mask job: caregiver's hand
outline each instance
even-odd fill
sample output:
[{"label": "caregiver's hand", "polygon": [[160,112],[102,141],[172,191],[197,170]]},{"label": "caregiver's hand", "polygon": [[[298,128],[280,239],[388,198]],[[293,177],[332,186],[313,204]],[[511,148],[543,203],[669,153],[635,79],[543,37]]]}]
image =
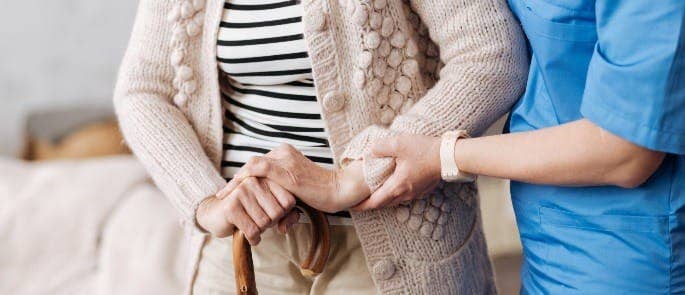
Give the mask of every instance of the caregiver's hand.
[{"label": "caregiver's hand", "polygon": [[421,135],[403,135],[395,137],[386,138],[376,143],[372,148],[373,157],[394,157],[397,164],[392,175],[370,197],[353,208],[355,210],[366,210],[389,206],[394,206],[406,201],[421,198],[435,188],[441,179],[440,150],[440,138]]},{"label": "caregiver's hand", "polygon": [[327,169],[310,160],[292,146],[288,145],[282,145],[262,157],[253,157],[242,167],[240,171],[218,195],[222,196],[228,194],[235,187],[243,183],[241,179],[248,177],[260,177],[267,178],[277,183],[295,195],[310,206],[322,211],[332,213],[347,209],[369,195],[369,191],[361,176],[361,163],[354,162],[343,169],[337,170]]},{"label": "caregiver's hand", "polygon": [[199,225],[214,236],[221,238],[231,235],[235,226],[243,232],[251,245],[257,245],[260,240],[260,235],[268,228],[280,221],[279,230],[285,231],[280,225],[293,223],[292,219],[297,220],[297,214],[292,209],[295,204],[295,197],[284,188],[273,182],[265,179],[261,180],[253,177],[245,179],[227,195],[220,198],[216,196],[209,197],[202,201],[196,213],[196,219]]}]

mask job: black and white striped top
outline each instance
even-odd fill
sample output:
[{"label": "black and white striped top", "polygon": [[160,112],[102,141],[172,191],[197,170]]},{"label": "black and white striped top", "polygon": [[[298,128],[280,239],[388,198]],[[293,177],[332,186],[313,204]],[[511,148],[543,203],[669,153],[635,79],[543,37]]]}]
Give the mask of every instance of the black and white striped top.
[{"label": "black and white striped top", "polygon": [[312,160],[327,167],[332,167],[332,155],[321,115],[321,109],[317,101],[311,71],[311,63],[303,37],[302,8],[299,1],[265,0],[226,0],[217,43],[217,56],[222,74],[222,101],[224,109],[224,152],[222,166],[222,175],[229,180],[251,156],[265,153],[283,143],[291,144]]}]

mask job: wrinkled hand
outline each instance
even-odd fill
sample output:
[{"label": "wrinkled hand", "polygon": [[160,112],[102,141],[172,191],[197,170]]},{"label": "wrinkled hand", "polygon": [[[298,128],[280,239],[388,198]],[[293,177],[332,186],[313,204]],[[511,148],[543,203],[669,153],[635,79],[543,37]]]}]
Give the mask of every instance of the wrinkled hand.
[{"label": "wrinkled hand", "polygon": [[275,149],[263,156],[254,156],[241,168],[239,172],[219,195],[227,194],[241,183],[245,177],[255,177],[266,178],[275,182],[299,198],[310,206],[322,211],[332,213],[348,208],[356,203],[347,204],[345,200],[341,197],[338,171],[325,168],[310,160],[292,146],[285,144]]},{"label": "wrinkled hand", "polygon": [[396,165],[393,174],[368,198],[353,208],[355,210],[367,210],[390,206],[394,206],[407,201],[420,198],[433,190],[441,180],[440,149],[440,138],[421,135],[403,135],[395,137],[382,139],[372,147],[373,157],[395,157]]},{"label": "wrinkled hand", "polygon": [[245,179],[226,195],[209,197],[202,201],[196,213],[196,219],[199,225],[214,236],[221,238],[231,235],[236,227],[243,232],[251,245],[257,245],[260,240],[260,235],[268,228],[279,222],[279,229],[282,233],[288,229],[284,228],[297,221],[298,215],[293,209],[296,200],[293,195],[285,189],[274,182],[264,179],[250,177]]}]

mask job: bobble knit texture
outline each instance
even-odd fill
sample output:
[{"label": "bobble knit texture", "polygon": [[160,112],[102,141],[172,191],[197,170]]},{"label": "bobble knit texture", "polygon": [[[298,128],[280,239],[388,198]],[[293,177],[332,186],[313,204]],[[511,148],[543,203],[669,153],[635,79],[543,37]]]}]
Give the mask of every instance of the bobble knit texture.
[{"label": "bobble knit texture", "polygon": [[[523,91],[528,65],[522,33],[503,0],[303,0],[305,40],[308,47],[317,93],[337,166],[363,159],[365,180],[372,190],[376,190],[393,170],[392,159],[372,159],[367,156],[374,142],[399,133],[412,133],[438,136],[449,130],[465,129],[475,136],[505,113]],[[188,229],[193,252],[188,258],[195,262],[205,237],[195,228],[194,213],[201,200],[217,192],[225,183],[218,170],[221,157],[222,128],[216,50],[217,33],[224,0],[141,0],[130,43],[122,64],[114,97],[115,106],[126,141],[180,214]],[[486,294],[495,292],[480,221],[476,190],[473,185],[443,184],[424,199],[401,206],[351,214],[378,292],[384,294]]]}]

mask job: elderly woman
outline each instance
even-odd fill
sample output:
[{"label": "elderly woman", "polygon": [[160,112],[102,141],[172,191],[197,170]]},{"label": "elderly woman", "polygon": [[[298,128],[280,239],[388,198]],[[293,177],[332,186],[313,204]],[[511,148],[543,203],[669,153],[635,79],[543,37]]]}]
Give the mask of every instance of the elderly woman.
[{"label": "elderly woman", "polygon": [[[399,133],[438,134],[460,127],[476,135],[506,111],[523,90],[527,67],[525,44],[519,27],[503,0],[342,1],[202,0],[142,0],[129,46],[121,68],[115,95],[115,106],[126,141],[179,212],[190,233],[192,266],[188,278],[195,293],[230,293],[234,290],[230,242],[225,239],[237,226],[252,243],[257,282],[262,293],[317,294],[346,291],[356,294],[391,293],[451,294],[460,293],[478,294],[495,292],[478,213],[478,203],[472,186],[446,185],[427,193],[431,199],[384,209],[350,214],[344,211],[369,196],[392,170],[392,160],[365,158],[372,142]],[[332,256],[323,274],[311,279],[299,273],[294,264],[303,256],[310,239],[307,227],[295,223],[286,236],[269,229],[281,221],[281,230],[294,221],[294,195],[321,211],[331,212]],[[248,170],[272,167],[280,177],[265,178],[245,177]],[[241,175],[226,185],[246,162],[250,162]]]}]

